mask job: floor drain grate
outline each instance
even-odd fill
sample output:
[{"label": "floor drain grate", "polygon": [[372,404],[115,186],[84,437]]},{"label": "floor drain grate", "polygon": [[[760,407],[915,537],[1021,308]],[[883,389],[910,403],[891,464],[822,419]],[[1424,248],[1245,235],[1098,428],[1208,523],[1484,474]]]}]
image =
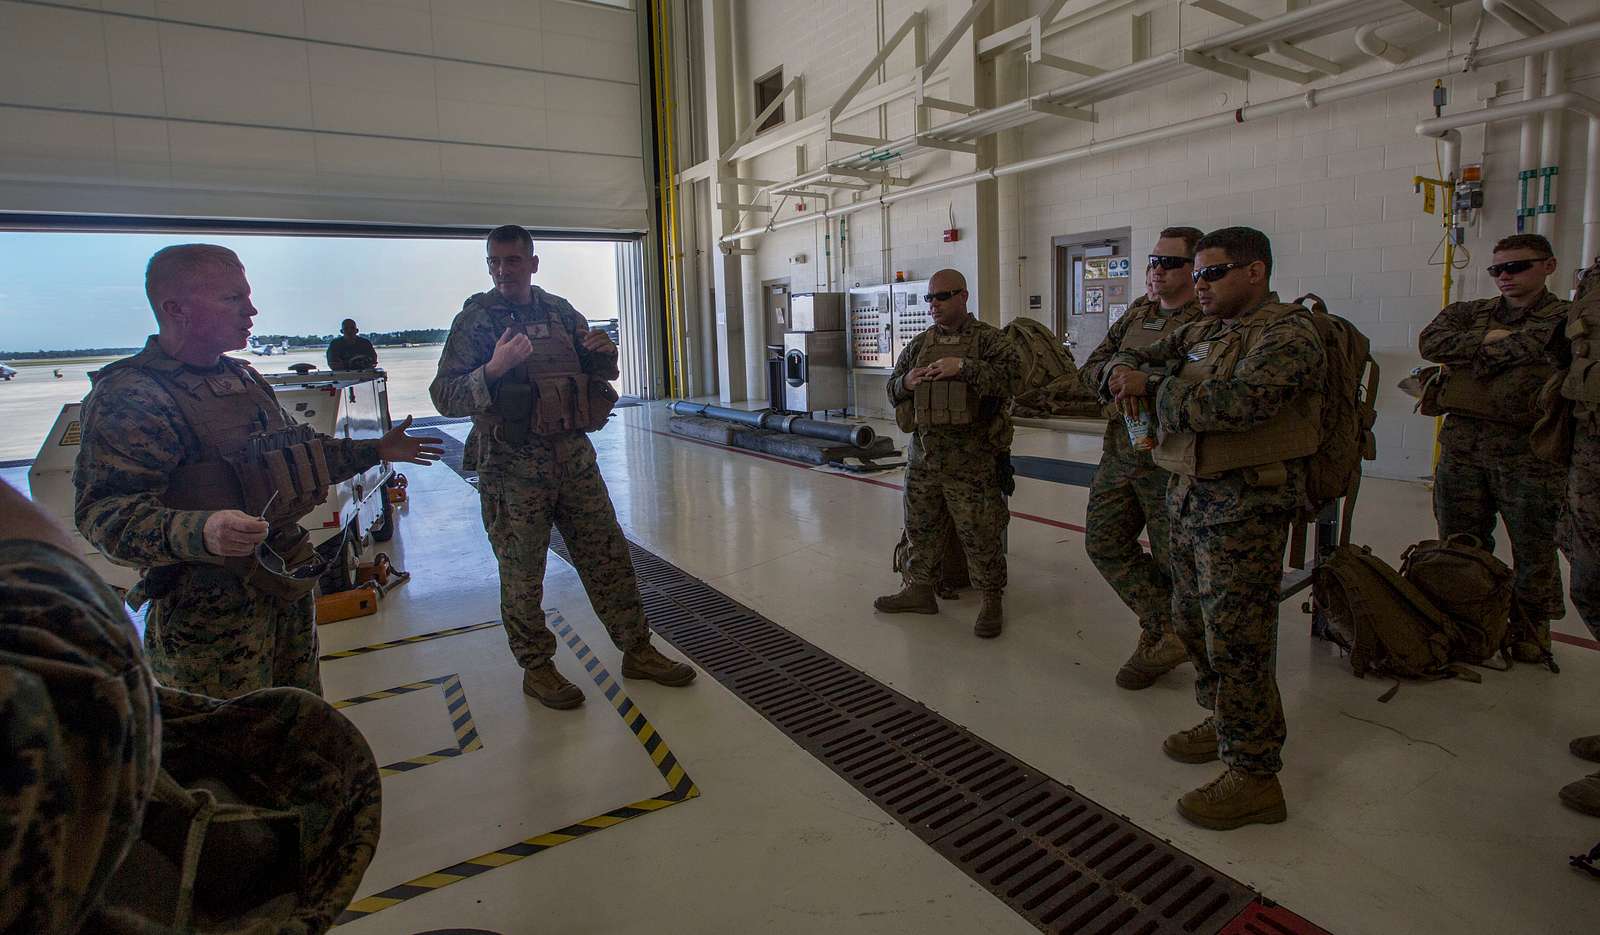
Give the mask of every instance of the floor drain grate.
[{"label": "floor drain grate", "polygon": [[[1094,935],[1208,935],[1259,930],[1232,926],[1263,906],[1253,891],[1088,799],[630,542],[643,602],[652,628],[820,761],[1042,931]],[[570,562],[561,534],[552,529],[551,549]],[[1299,918],[1275,906],[1279,919]],[[1285,932],[1321,931],[1309,926]]]}]

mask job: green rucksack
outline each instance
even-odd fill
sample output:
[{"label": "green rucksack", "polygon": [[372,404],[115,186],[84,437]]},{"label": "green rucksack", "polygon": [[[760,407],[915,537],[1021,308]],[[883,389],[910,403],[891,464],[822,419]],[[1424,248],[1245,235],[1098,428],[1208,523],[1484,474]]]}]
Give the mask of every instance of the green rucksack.
[{"label": "green rucksack", "polygon": [[1514,572],[1508,566],[1482,547],[1477,537],[1458,533],[1443,540],[1425,540],[1407,548],[1402,557],[1400,575],[1454,623],[1456,632],[1451,657],[1461,662],[1480,663],[1500,653],[1507,640],[1513,597]]},{"label": "green rucksack", "polygon": [[1313,572],[1312,602],[1326,623],[1329,637],[1349,653],[1352,670],[1360,678],[1369,671],[1401,678],[1432,679],[1474,675],[1452,667],[1452,649],[1460,637],[1452,621],[1424,595],[1365,546],[1344,545],[1336,548]]}]

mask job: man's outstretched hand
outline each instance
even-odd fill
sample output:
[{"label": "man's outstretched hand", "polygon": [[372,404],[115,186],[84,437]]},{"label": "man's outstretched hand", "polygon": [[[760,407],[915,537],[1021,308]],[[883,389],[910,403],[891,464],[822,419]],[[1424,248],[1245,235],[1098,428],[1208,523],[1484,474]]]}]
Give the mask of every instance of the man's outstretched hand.
[{"label": "man's outstretched hand", "polygon": [[378,441],[378,452],[382,460],[390,462],[400,462],[427,465],[443,458],[444,451],[441,437],[411,436],[406,433],[413,420],[409,414],[400,424],[396,425]]}]

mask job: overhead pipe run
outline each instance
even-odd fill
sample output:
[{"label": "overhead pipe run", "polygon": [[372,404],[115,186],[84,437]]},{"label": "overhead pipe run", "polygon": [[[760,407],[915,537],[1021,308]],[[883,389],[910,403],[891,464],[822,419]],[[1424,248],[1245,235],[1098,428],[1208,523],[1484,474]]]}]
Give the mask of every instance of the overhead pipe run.
[{"label": "overhead pipe run", "polygon": [[[1600,20],[1473,51],[1337,84],[1170,125],[1092,142],[1056,153],[903,188],[818,213],[737,231],[719,238],[719,244],[731,245],[742,239],[827,218],[835,218],[913,198],[1108,153],[1144,146],[1205,130],[1225,128],[1268,117],[1310,109],[1413,83],[1453,76],[1468,69],[1496,65],[1600,39]],[[1600,149],[1591,145],[1591,156]]]},{"label": "overhead pipe run", "polygon": [[[1459,128],[1559,111],[1572,110],[1586,116],[1589,122],[1585,177],[1582,256],[1585,261],[1595,256],[1600,248],[1600,101],[1577,92],[1564,92],[1534,99],[1490,106],[1479,110],[1433,118],[1416,124],[1416,132],[1420,135],[1441,140],[1446,178],[1455,178],[1459,172],[1460,142]],[[1562,33],[1553,33],[1544,38],[1554,38]],[[1575,27],[1564,32],[1573,32],[1584,27]]]},{"label": "overhead pipe run", "polygon": [[865,449],[877,438],[872,427],[865,424],[847,425],[810,419],[802,416],[761,411],[750,411],[680,400],[670,404],[670,410],[677,415],[714,418],[758,428],[832,441]]},{"label": "overhead pipe run", "polygon": [[1410,58],[1410,51],[1398,45],[1391,43],[1377,35],[1376,31],[1394,20],[1370,23],[1357,28],[1354,37],[1355,44],[1364,54],[1387,61],[1394,65],[1402,65]]}]

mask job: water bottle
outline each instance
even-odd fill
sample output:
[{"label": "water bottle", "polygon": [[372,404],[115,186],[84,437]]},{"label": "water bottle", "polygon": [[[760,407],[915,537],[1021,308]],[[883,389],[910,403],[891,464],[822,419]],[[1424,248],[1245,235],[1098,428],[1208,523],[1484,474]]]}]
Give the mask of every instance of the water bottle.
[{"label": "water bottle", "polygon": [[1132,448],[1139,451],[1152,451],[1156,446],[1155,428],[1152,409],[1143,400],[1137,400],[1137,416],[1124,415],[1125,428]]}]

